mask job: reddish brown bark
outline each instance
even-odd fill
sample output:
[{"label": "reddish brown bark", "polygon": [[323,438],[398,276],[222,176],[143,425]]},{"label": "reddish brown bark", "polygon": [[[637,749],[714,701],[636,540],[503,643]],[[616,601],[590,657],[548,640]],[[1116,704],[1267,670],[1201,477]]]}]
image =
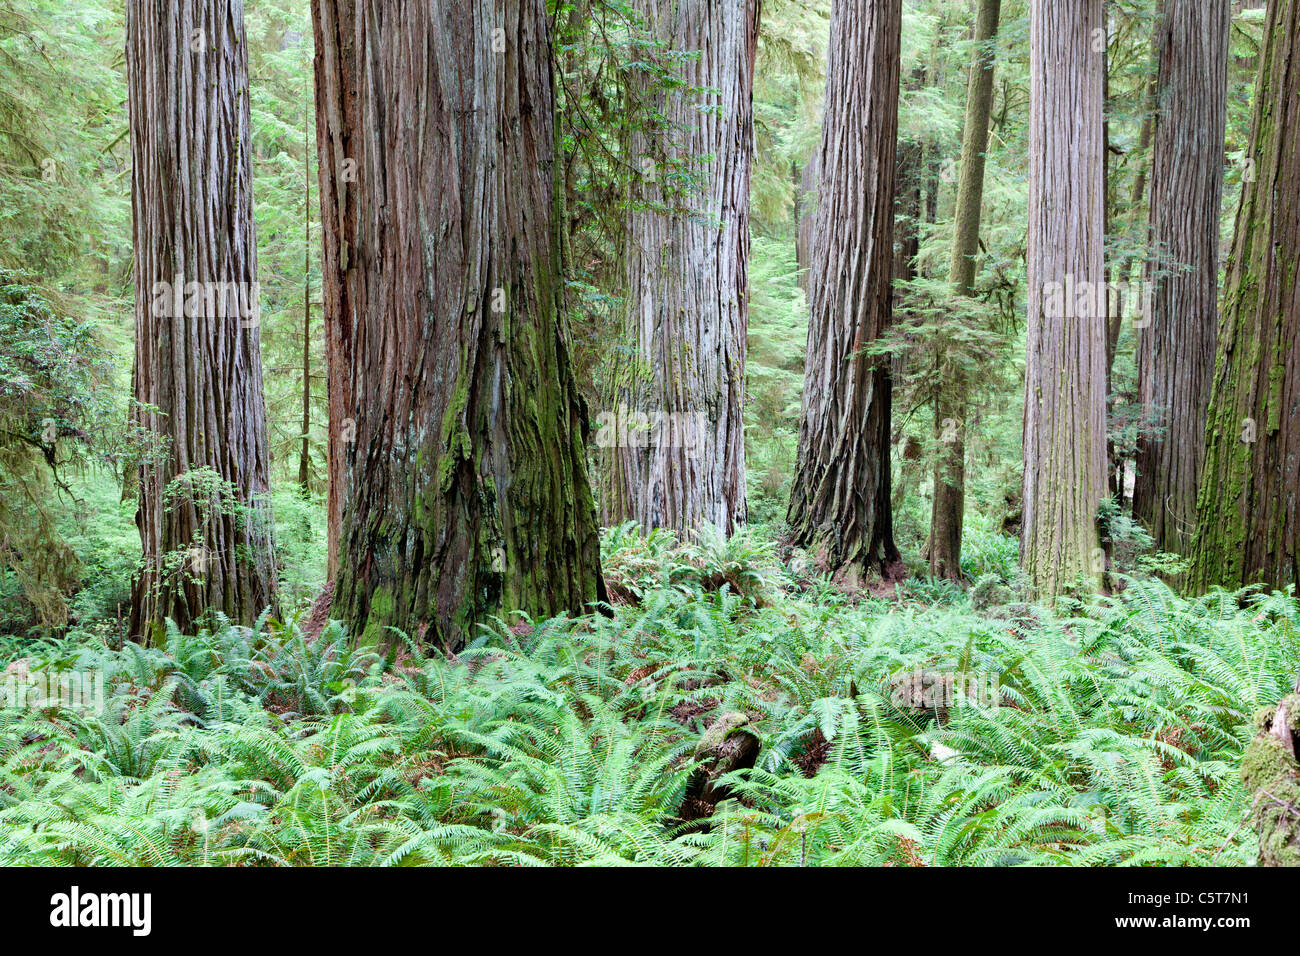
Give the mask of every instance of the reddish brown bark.
[{"label": "reddish brown bark", "polygon": [[327,511],[328,576],[331,580],[338,572],[339,535],[346,484],[345,462],[348,444],[355,438],[355,423],[349,386],[352,358],[355,297],[354,253],[357,246],[357,144],[353,141],[358,122],[354,0],[312,0],[315,47],[314,64],[319,193],[323,242],[322,279],[328,410],[328,478]]},{"label": "reddish brown bark", "polygon": [[334,609],[369,645],[393,641],[390,626],[434,646],[457,648],[486,618],[518,609],[540,618],[584,609],[600,589],[597,525],[585,467],[585,412],[573,380],[561,307],[563,284],[559,235],[563,219],[556,179],[554,94],[544,0],[364,0],[356,5],[356,247],[349,255],[354,307],[348,382],[356,440],[346,446],[346,480]]},{"label": "reddish brown bark", "polygon": [[219,611],[237,623],[250,624],[274,601],[275,576],[268,505],[268,453],[258,319],[246,41],[241,0],[200,0],[182,5],[163,0],[129,0],[127,7],[127,64],[132,162],[135,306],[134,421],[161,444],[159,457],[147,459],[140,469],[137,520],[142,542],[142,567],[133,584],[130,634],[146,638],[168,617],[187,632],[209,611]]},{"label": "reddish brown bark", "polygon": [[1031,79],[1028,259],[1028,331],[1024,425],[1024,474],[1021,560],[1036,592],[1047,598],[1074,587],[1096,585],[1104,566],[1097,526],[1099,504],[1106,493],[1106,332],[1104,251],[1105,203],[1103,124],[1104,34],[1103,0],[1031,0]]},{"label": "reddish brown bark", "polygon": [[1258,581],[1279,588],[1300,581],[1300,522],[1295,511],[1300,494],[1300,363],[1295,359],[1300,340],[1300,0],[1275,0],[1269,7],[1255,95],[1250,156],[1252,174],[1243,185],[1232,254],[1229,260],[1210,402],[1191,581],[1198,590],[1218,584],[1233,588]]},{"label": "reddish brown bark", "polygon": [[1154,258],[1145,275],[1152,288],[1150,315],[1144,317],[1138,352],[1139,398],[1156,430],[1139,438],[1133,512],[1148,526],[1159,550],[1188,554],[1195,523],[1196,498],[1205,441],[1205,427],[1218,323],[1218,252],[1225,141],[1229,15],[1227,4],[1190,0],[1167,0],[1158,39],[1158,69],[1151,178],[1149,247]]},{"label": "reddish brown bark", "polygon": [[891,385],[889,360],[865,350],[892,322],[892,274],[901,0],[839,0],[833,5],[826,100],[818,165],[819,184],[811,257],[811,309],[797,469],[788,514],[793,543],[811,550],[822,565],[852,585],[871,573],[893,576],[900,561],[892,530],[889,445]]}]

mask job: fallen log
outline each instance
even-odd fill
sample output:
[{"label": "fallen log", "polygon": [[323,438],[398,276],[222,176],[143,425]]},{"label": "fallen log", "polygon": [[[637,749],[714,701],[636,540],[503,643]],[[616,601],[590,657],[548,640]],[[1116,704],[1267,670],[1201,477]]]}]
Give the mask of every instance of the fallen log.
[{"label": "fallen log", "polygon": [[1300,866],[1300,767],[1295,748],[1296,735],[1300,732],[1300,680],[1296,690],[1273,707],[1260,712],[1256,719],[1258,733],[1247,747],[1242,762],[1242,780],[1252,800],[1251,818],[1259,837],[1259,866]]},{"label": "fallen log", "polygon": [[690,822],[711,816],[719,803],[731,796],[730,789],[719,783],[720,778],[734,770],[752,768],[756,763],[762,744],[751,726],[749,717],[741,712],[732,711],[720,715],[703,733],[693,753],[697,768],[688,785],[681,812],[682,821]]}]

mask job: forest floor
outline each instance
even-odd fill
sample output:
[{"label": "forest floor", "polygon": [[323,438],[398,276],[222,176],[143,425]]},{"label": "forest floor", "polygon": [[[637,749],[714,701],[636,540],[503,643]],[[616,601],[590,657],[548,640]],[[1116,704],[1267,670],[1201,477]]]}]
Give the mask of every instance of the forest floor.
[{"label": "forest floor", "polygon": [[575,863],[988,865],[993,864],[1248,864],[1257,852],[1238,769],[1255,710],[1282,697],[1300,663],[1300,612],[1290,596],[1217,595],[1189,601],[1156,580],[1132,580],[1120,594],[1054,610],[1011,602],[1008,587],[969,589],[910,578],[887,597],[846,595],[778,560],[773,544],[750,535],[689,545],[625,526],[604,535],[605,571],[619,599],[612,618],[500,623],[454,658],[423,657],[400,645],[384,656],[352,648],[337,624],[309,642],[296,622],[170,635],[164,648],[145,648],[86,635],[4,649],[8,687],[54,672],[98,675],[102,697],[79,709],[50,704],[0,710],[0,862],[82,864]]}]

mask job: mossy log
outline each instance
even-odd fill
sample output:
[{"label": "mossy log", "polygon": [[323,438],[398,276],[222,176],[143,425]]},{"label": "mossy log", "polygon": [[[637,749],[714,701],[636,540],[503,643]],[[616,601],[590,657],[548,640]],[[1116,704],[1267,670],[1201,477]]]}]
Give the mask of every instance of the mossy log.
[{"label": "mossy log", "polygon": [[1291,693],[1277,705],[1260,712],[1256,719],[1259,732],[1247,748],[1242,762],[1242,780],[1252,798],[1252,821],[1259,836],[1259,866],[1300,866],[1300,767],[1295,750],[1295,736],[1300,730],[1300,693]]},{"label": "mossy log", "polygon": [[694,750],[694,759],[698,766],[688,786],[682,808],[682,819],[686,821],[698,820],[712,815],[717,805],[731,795],[730,790],[719,783],[720,778],[734,770],[752,768],[755,764],[761,748],[761,743],[746,714],[734,711],[721,714],[704,732]]}]

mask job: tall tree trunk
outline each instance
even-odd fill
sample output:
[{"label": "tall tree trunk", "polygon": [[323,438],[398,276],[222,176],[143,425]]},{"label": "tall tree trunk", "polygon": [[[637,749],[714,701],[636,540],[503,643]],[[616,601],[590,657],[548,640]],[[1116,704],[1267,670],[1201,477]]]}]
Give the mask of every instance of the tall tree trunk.
[{"label": "tall tree trunk", "polygon": [[322,288],[325,341],[328,422],[327,443],[328,479],[327,504],[328,580],[334,580],[339,568],[339,539],[347,481],[346,464],[349,445],[355,440],[356,424],[350,390],[356,303],[357,196],[358,178],[358,79],[356,55],[355,0],[311,0],[315,45],[314,66],[319,195],[323,243]]},{"label": "tall tree trunk", "polygon": [[1298,579],[1300,552],[1295,504],[1300,488],[1300,363],[1294,359],[1300,343],[1300,144],[1300,0],[1274,0],[1269,9],[1254,103],[1251,157],[1254,175],[1244,183],[1227,277],[1211,392],[1191,583],[1202,590],[1218,583],[1230,588],[1257,581],[1279,588]]},{"label": "tall tree trunk", "polygon": [[135,307],[134,420],[162,444],[159,455],[146,460],[140,469],[138,521],[144,560],[133,586],[130,634],[144,638],[167,617],[186,631],[207,611],[219,611],[238,623],[249,624],[274,601],[275,576],[268,503],[268,452],[258,318],[247,53],[241,0],[200,0],[182,5],[166,0],[129,0],[127,7],[127,62],[132,160]]},{"label": "tall tree trunk", "polygon": [[851,586],[873,572],[892,578],[902,570],[893,537],[890,492],[890,371],[888,357],[867,354],[866,348],[891,324],[895,162],[900,63],[901,0],[836,0],[832,10],[826,103],[818,164],[819,182],[812,251],[811,308],[797,468],[788,513],[793,544],[810,549],[821,564]]},{"label": "tall tree trunk", "polygon": [[817,176],[814,153],[798,171],[795,188],[796,262],[799,270],[798,285],[807,294],[810,272],[811,240],[816,201]]},{"label": "tall tree trunk", "polygon": [[[994,42],[1000,15],[1001,0],[980,0],[974,31],[975,53],[970,70],[955,214],[955,228],[948,280],[955,296],[973,297],[976,271],[984,179],[992,102],[995,56]],[[940,442],[934,477],[934,491],[928,551],[931,575],[961,581],[961,540],[964,517],[965,436],[968,407],[968,383],[955,374],[944,374],[935,411],[936,429]]]},{"label": "tall tree trunk", "polygon": [[301,436],[299,462],[299,484],[304,497],[310,496],[310,448],[309,441],[311,422],[311,290],[310,277],[311,259],[310,160],[311,155],[307,125],[304,121],[304,249],[303,300],[304,312],[302,332],[303,337],[302,352],[302,405]]},{"label": "tall tree trunk", "polygon": [[1151,313],[1141,331],[1138,359],[1140,401],[1159,431],[1139,437],[1133,514],[1147,525],[1159,550],[1190,553],[1218,321],[1218,248],[1225,148],[1229,11],[1227,0],[1167,0],[1159,35],[1157,101],[1151,181],[1149,246],[1155,259],[1145,275],[1152,284]]},{"label": "tall tree trunk", "polygon": [[520,610],[537,617],[579,611],[602,595],[597,522],[586,471],[586,411],[576,389],[567,349],[560,244],[563,215],[555,156],[555,111],[545,0],[362,0],[356,6],[356,189],[349,195],[357,216],[356,245],[348,263],[354,299],[348,394],[354,397],[355,441],[347,445],[341,550],[332,608],[369,644],[388,643],[394,626],[421,643],[455,649],[489,616]]},{"label": "tall tree trunk", "polygon": [[671,127],[682,130],[678,155],[699,177],[703,192],[685,197],[690,212],[640,208],[630,213],[627,264],[628,334],[634,346],[632,361],[615,375],[610,408],[603,413],[597,443],[610,451],[603,508],[608,524],[633,518],[644,527],[665,527],[687,533],[709,523],[730,535],[746,516],[743,415],[748,307],[749,195],[753,142],[752,88],[759,19],[759,0],[719,0],[709,4],[670,0],[640,0],[648,30],[671,51],[701,51],[681,67],[686,90],[710,89],[703,97],[710,109],[701,110],[697,94],[674,91],[663,96],[662,109]]},{"label": "tall tree trunk", "polygon": [[[919,142],[903,141],[896,149],[895,187],[896,191],[895,214],[895,247],[892,274],[895,280],[910,281],[917,277],[916,262],[920,246],[920,224],[922,217],[922,173],[925,151]],[[900,368],[900,364],[895,366],[896,371]]]},{"label": "tall tree trunk", "polygon": [[1078,584],[1096,583],[1104,565],[1096,522],[1099,504],[1106,493],[1106,352],[1104,244],[1105,202],[1103,124],[1103,90],[1105,67],[1103,0],[1031,0],[1031,82],[1028,259],[1028,341],[1026,363],[1022,563],[1037,594],[1050,598]]},{"label": "tall tree trunk", "polygon": [[[1143,93],[1143,117],[1136,150],[1138,164],[1129,198],[1130,216],[1140,216],[1142,203],[1147,200],[1147,185],[1150,162],[1149,155],[1153,133],[1156,102],[1157,74],[1153,71]],[[1124,321],[1124,295],[1108,296],[1107,321],[1106,390],[1108,422],[1114,406],[1114,365]],[[1107,445],[1108,471],[1108,490],[1122,510],[1127,492],[1125,477],[1127,459],[1117,454],[1113,438],[1108,432]],[[1107,125],[1106,179],[1108,191],[1106,234],[1108,238],[1112,235],[1114,205],[1111,174],[1109,123]],[[1135,249],[1124,258],[1118,268],[1118,282],[1126,285],[1131,282],[1138,253]],[[1158,62],[1159,43],[1157,38],[1152,44],[1153,62]],[[1107,110],[1110,110],[1109,69],[1108,64],[1106,87]],[[1115,281],[1108,264],[1108,280]]]}]

